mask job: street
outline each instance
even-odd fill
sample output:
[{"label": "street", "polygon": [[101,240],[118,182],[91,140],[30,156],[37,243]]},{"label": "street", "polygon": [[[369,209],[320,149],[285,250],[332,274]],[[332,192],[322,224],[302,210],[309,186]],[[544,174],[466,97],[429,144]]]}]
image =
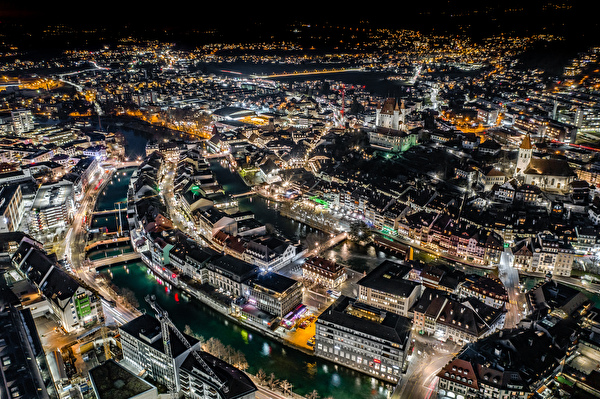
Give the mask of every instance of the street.
[{"label": "street", "polygon": [[443,343],[431,337],[417,334],[413,334],[411,338],[415,340],[415,346],[407,372],[401,379],[391,397],[391,398],[396,399],[428,398],[433,396],[435,392],[437,381],[437,374],[441,368],[449,362],[461,347],[450,341]]}]

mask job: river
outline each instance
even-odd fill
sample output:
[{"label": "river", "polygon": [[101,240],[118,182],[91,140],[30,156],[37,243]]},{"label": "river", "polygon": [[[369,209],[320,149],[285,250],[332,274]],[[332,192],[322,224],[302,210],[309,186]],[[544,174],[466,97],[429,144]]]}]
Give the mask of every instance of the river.
[{"label": "river", "polygon": [[[143,298],[150,293],[156,295],[158,303],[167,311],[176,325],[183,331],[188,325],[193,332],[207,340],[212,337],[218,338],[223,343],[243,352],[249,364],[249,373],[257,373],[260,368],[269,376],[272,372],[280,380],[287,380],[292,383],[294,392],[305,395],[317,389],[321,398],[364,398],[383,399],[387,396],[391,387],[376,379],[288,347],[234,323],[222,315],[201,303],[186,300],[182,292],[176,289],[169,289],[154,278],[142,262],[129,263],[126,268],[122,266],[115,266],[102,272],[112,278],[112,282],[119,287],[128,288],[134,292],[142,310],[153,313]],[[258,197],[243,199],[240,203],[240,210],[252,210],[260,221],[268,220],[281,233],[300,239],[311,233],[321,236],[322,234],[315,230],[278,216],[275,204]],[[99,196],[97,209],[110,209],[126,195],[127,186],[123,180],[129,180],[131,173],[114,175],[112,187]],[[225,166],[212,163],[218,179],[222,181],[226,190],[243,189],[243,183],[236,174],[231,173]],[[98,258],[105,256],[102,251],[96,251],[91,256]],[[126,249],[107,249],[112,254]]]}]

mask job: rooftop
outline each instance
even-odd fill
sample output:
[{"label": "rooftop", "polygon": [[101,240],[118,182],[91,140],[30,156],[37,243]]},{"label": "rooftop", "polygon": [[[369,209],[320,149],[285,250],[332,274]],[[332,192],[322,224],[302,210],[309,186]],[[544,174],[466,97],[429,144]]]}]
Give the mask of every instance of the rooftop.
[{"label": "rooftop", "polygon": [[137,376],[118,364],[112,359],[110,359],[102,364],[93,368],[89,372],[91,382],[98,399],[124,399],[133,398],[140,394],[152,391],[157,395],[157,388]]}]

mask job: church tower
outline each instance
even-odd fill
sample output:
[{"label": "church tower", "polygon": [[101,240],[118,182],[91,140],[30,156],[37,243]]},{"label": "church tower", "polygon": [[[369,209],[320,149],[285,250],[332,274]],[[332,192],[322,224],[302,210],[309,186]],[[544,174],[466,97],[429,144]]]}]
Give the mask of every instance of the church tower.
[{"label": "church tower", "polygon": [[515,173],[522,173],[528,166],[532,157],[533,148],[529,134],[527,134],[523,140],[519,148],[517,162],[516,166]]}]

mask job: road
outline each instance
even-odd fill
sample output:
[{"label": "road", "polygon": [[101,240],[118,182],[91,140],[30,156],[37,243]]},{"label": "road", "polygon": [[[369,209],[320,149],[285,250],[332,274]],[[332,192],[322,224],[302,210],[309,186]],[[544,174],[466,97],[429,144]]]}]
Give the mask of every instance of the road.
[{"label": "road", "polygon": [[[78,278],[91,287],[95,289],[105,298],[109,300],[116,300],[114,293],[96,281],[94,270],[90,270],[84,265],[86,240],[85,241],[86,230],[84,221],[84,217],[92,212],[97,199],[98,193],[102,191],[103,187],[99,187],[96,191],[94,184],[90,184],[90,188],[86,192],[78,208],[75,213],[72,224],[65,237],[62,247],[57,253],[59,259],[65,257],[71,264]],[[141,314],[135,309],[130,309],[125,303],[117,301],[116,306],[112,307],[103,302],[103,308],[107,324],[115,324],[120,325],[132,320]],[[102,176],[105,180],[105,184],[109,181],[112,176],[110,173]]]},{"label": "road", "polygon": [[403,377],[391,397],[393,399],[429,398],[434,396],[437,383],[437,374],[445,364],[446,365],[453,357],[460,347],[451,342],[442,343],[430,337],[415,334],[412,339],[415,339],[415,349],[407,372]]},{"label": "road", "polygon": [[513,263],[514,257],[508,247],[502,254],[498,267],[500,280],[507,291],[509,299],[509,303],[507,305],[507,312],[504,325],[504,328],[515,328],[521,319],[522,314],[525,309],[522,305],[526,303],[526,300],[524,296],[520,291],[519,280],[519,274],[517,269],[513,267]]}]

